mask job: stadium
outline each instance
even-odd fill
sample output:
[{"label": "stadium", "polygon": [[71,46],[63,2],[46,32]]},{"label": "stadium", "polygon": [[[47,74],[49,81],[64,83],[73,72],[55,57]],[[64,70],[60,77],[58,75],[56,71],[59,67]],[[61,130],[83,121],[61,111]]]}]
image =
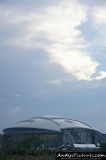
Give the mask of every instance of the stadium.
[{"label": "stadium", "polygon": [[18,143],[18,141],[20,140],[20,136],[21,138],[27,136],[31,137],[33,134],[34,138],[34,143],[41,144],[45,146],[57,147],[58,146],[69,146],[79,148],[77,147],[84,148],[98,148],[99,144],[101,144],[104,140],[104,138],[101,132],[98,130],[82,122],[68,118],[52,116],[40,116],[38,117],[33,117],[27,120],[26,120],[16,123],[16,125],[12,127],[4,129],[3,131],[4,133],[4,137],[6,137],[8,136],[13,138],[14,139],[14,143]]}]

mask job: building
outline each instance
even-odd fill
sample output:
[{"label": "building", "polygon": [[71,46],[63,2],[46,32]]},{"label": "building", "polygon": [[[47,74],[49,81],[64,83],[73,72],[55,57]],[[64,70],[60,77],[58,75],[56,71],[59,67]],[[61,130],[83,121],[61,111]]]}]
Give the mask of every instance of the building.
[{"label": "building", "polygon": [[42,116],[40,117],[33,117],[27,120],[26,120],[16,123],[16,125],[12,127],[4,129],[3,131],[4,133],[4,137],[12,137],[13,141],[13,143],[15,143],[19,142],[22,137],[30,137],[30,141],[32,138],[33,135],[33,142],[37,144],[41,144],[47,146],[60,146],[64,145],[65,146],[67,145],[72,147],[81,148],[97,148],[104,140],[103,134],[98,130],[82,122],[68,118],[52,116]]}]

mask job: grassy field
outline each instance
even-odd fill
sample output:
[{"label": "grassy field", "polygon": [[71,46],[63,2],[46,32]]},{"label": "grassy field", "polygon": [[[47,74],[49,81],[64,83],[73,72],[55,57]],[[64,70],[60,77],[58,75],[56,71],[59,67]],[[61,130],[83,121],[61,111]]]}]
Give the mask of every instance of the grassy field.
[{"label": "grassy field", "polygon": [[45,156],[41,155],[37,156],[27,156],[13,155],[0,155],[0,160],[55,160],[56,159],[55,156]]}]

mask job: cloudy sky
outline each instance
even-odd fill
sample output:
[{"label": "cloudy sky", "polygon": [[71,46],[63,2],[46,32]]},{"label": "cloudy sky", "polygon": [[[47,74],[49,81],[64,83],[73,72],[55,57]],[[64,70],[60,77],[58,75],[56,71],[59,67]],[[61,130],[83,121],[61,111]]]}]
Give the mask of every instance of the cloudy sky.
[{"label": "cloudy sky", "polygon": [[5,128],[13,125],[18,121],[24,120],[34,116],[45,115],[58,115],[75,119],[82,121],[96,128],[105,133],[106,133],[106,1],[104,0],[57,0],[5,0],[0,0],[0,132]]}]

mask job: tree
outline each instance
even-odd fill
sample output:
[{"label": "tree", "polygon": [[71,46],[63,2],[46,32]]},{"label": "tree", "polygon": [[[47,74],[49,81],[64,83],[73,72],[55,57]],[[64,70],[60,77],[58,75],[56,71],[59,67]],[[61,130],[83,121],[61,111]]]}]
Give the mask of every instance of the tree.
[{"label": "tree", "polygon": [[106,142],[105,142],[100,145],[101,151],[106,152]]}]

